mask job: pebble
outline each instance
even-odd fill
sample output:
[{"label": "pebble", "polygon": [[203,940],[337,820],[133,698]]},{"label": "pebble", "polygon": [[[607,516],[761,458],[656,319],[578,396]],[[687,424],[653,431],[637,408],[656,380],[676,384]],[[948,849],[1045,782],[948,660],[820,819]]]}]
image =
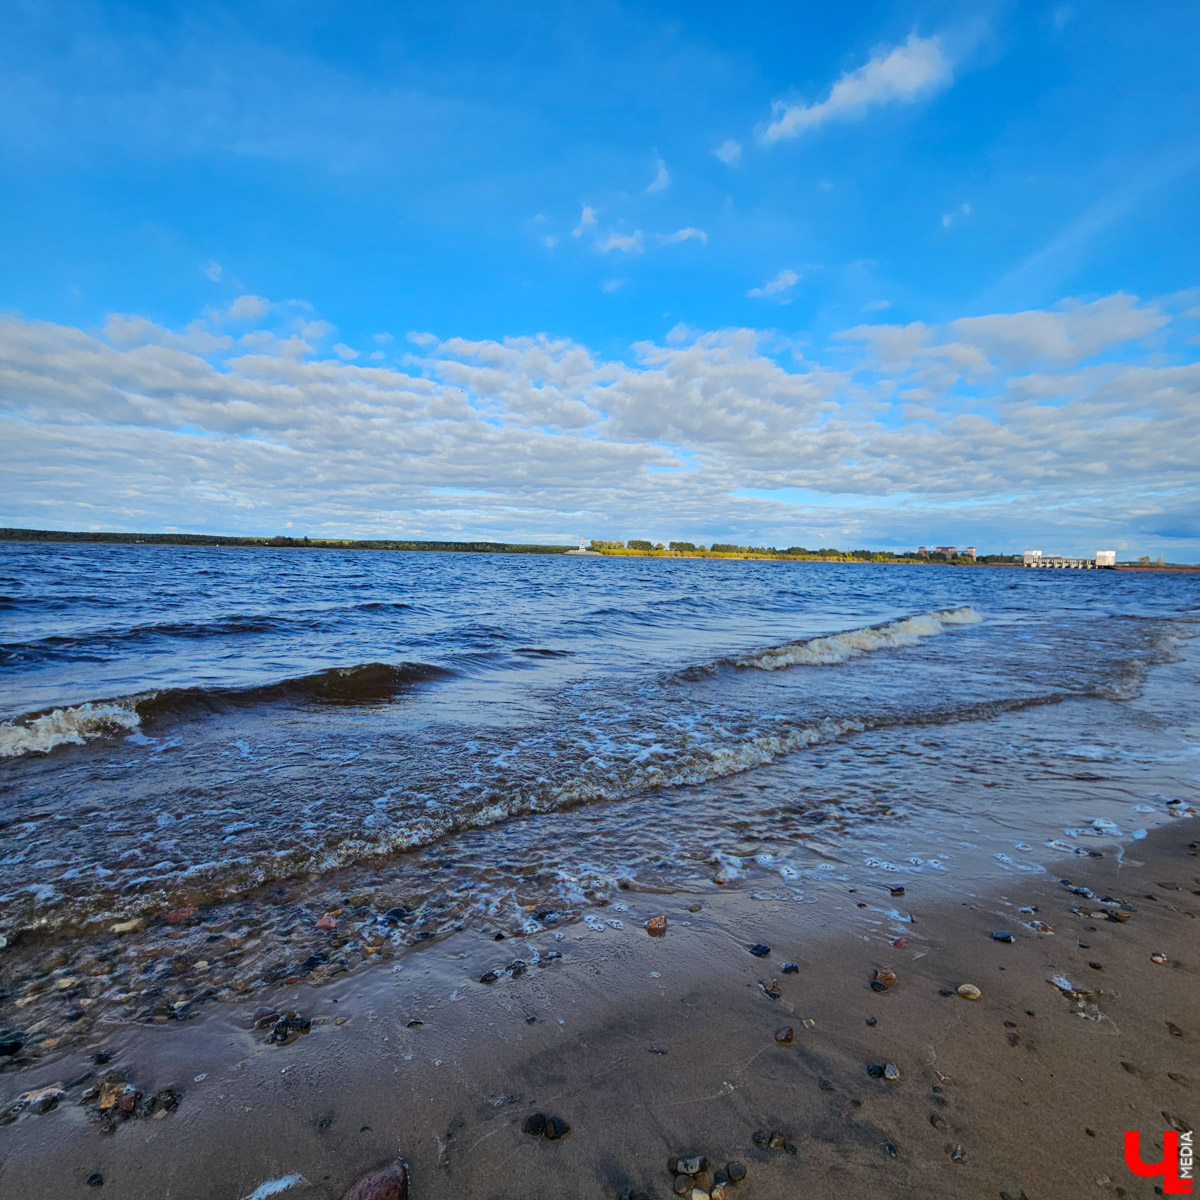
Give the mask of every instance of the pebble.
[{"label": "pebble", "polygon": [[680,1174],[674,1178],[673,1189],[676,1195],[685,1196],[691,1192],[693,1185],[693,1179],[689,1176]]},{"label": "pebble", "polygon": [[96,1171],[95,1173],[91,1174],[86,1181],[87,1185],[91,1187],[101,1187],[104,1183],[104,1178],[102,1174]]},{"label": "pebble", "polygon": [[698,903],[694,903],[696,904],[689,905],[688,910],[691,913],[695,913],[701,911],[702,905]]},{"label": "pebble", "polygon": [[777,980],[772,980],[767,983],[759,982],[758,986],[770,999],[777,1000],[781,997],[782,993]]},{"label": "pebble", "polygon": [[145,918],[135,918],[125,921],[117,922],[110,926],[110,932],[117,935],[121,935],[139,931],[145,928],[147,923]]},{"label": "pebble", "polygon": [[893,940],[891,944],[895,948],[903,949],[907,947],[909,943],[907,938],[901,936]]},{"label": "pebble", "polygon": [[682,1158],[672,1158],[667,1167],[674,1175],[698,1176],[707,1166],[707,1159],[701,1155]]},{"label": "pebble", "polygon": [[961,997],[968,1000],[977,1000],[982,997],[982,992],[977,986],[968,983],[964,983],[957,988],[957,994]]},{"label": "pebble", "polygon": [[780,965],[780,970],[782,974],[794,974],[799,972],[799,964],[795,962],[789,961],[790,962],[785,962]]},{"label": "pebble", "polygon": [[886,987],[889,987],[897,982],[897,977],[894,971],[888,968],[880,968],[875,970],[874,975],[874,979],[882,984]]},{"label": "pebble", "polygon": [[745,1179],[747,1172],[745,1165],[738,1161],[734,1160],[726,1164],[726,1171],[731,1182],[736,1184]]},{"label": "pebble", "polygon": [[691,1194],[691,1200],[711,1200],[709,1193],[699,1188],[693,1187]]},{"label": "pebble", "polygon": [[961,1162],[965,1160],[965,1152],[960,1143],[954,1147],[951,1155],[952,1161]]},{"label": "pebble", "polygon": [[818,1080],[819,1089],[825,1091],[834,1091],[834,1084],[828,1079],[823,1077]]},{"label": "pebble", "polygon": [[893,1063],[889,1062],[884,1065],[882,1074],[885,1079],[891,1082],[898,1081],[901,1076],[900,1069]]},{"label": "pebble", "polygon": [[571,1127],[565,1120],[557,1116],[552,1116],[547,1119],[545,1129],[545,1137],[550,1140],[558,1140],[567,1135],[570,1131]]},{"label": "pebble", "polygon": [[1167,961],[1167,956],[1160,952],[1151,953],[1151,961],[1157,964],[1165,964]]},{"label": "pebble", "polygon": [[760,958],[768,956],[771,952],[770,947],[761,943],[757,943],[749,947],[749,953]]},{"label": "pebble", "polygon": [[657,915],[649,918],[646,923],[647,932],[652,936],[661,936],[665,934],[667,927],[667,919],[665,915]]},{"label": "pebble", "polygon": [[992,939],[998,942],[1009,943],[1013,942],[1014,938],[1011,932],[1007,930],[998,930],[993,932]]},{"label": "pebble", "polygon": [[891,896],[896,897],[905,896],[905,887],[901,886],[891,887],[890,892]]},{"label": "pebble", "polygon": [[546,1116],[541,1113],[534,1113],[526,1119],[523,1127],[523,1131],[530,1136],[538,1137],[542,1136],[545,1131],[547,1120]]},{"label": "pebble", "polygon": [[397,1159],[394,1163],[359,1180],[345,1195],[343,1200],[406,1200],[409,1194],[408,1185],[408,1168],[403,1159]]},{"label": "pebble", "polygon": [[794,1030],[790,1025],[777,1030],[774,1035],[776,1043],[785,1044],[789,1044],[793,1042],[794,1038]]},{"label": "pebble", "polygon": [[496,981],[499,977],[498,973],[494,970],[490,970],[481,975],[479,982],[483,984],[490,984]]}]

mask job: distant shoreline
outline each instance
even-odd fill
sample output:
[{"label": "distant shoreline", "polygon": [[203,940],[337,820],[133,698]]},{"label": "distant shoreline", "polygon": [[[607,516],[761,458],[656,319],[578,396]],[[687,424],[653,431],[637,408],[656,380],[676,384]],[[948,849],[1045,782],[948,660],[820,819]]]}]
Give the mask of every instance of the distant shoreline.
[{"label": "distant shoreline", "polygon": [[[0,542],[224,547],[391,551],[396,552],[488,553],[530,555],[567,555],[575,546],[474,541],[464,542],[393,539],[339,539],[281,536],[258,536],[37,530],[0,527]],[[586,557],[694,559],[710,560],[893,564],[897,565],[1023,568],[1023,563],[1015,556],[991,556],[977,561],[877,551],[848,551],[791,553],[777,552],[690,550],[601,548]],[[1200,565],[1119,563],[1109,570],[1149,573],[1200,573]]]}]

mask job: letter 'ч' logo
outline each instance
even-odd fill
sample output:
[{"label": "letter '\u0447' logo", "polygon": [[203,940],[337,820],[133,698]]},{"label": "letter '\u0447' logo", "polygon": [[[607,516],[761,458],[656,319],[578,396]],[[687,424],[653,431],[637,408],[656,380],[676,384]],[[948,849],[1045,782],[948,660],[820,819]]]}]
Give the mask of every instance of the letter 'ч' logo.
[{"label": "letter '\u0447' logo", "polygon": [[1135,1175],[1145,1178],[1163,1178],[1163,1195],[1191,1195],[1193,1191],[1193,1135],[1191,1131],[1180,1132],[1168,1131],[1163,1134],[1163,1157],[1161,1161],[1151,1164],[1142,1160],[1140,1150],[1140,1133],[1126,1130],[1124,1134],[1124,1159],[1129,1170]]}]

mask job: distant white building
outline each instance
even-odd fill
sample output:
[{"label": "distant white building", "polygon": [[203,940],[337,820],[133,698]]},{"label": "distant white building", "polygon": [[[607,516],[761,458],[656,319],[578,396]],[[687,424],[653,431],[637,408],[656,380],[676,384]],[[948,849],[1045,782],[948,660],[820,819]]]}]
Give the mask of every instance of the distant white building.
[{"label": "distant white building", "polygon": [[1041,561],[1043,555],[1041,550],[1024,550],[1023,562],[1025,566],[1037,566]]},{"label": "distant white building", "polygon": [[1097,550],[1095,558],[1097,568],[1106,567],[1115,567],[1116,563],[1116,550]]}]

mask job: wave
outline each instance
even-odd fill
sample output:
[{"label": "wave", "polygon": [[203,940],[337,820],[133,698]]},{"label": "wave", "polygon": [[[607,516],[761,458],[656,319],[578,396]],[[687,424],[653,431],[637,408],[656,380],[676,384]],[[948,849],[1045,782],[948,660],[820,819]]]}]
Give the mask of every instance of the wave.
[{"label": "wave", "polygon": [[396,664],[373,663],[333,668],[260,686],[219,688],[201,687],[165,689],[120,698],[94,701],[32,714],[0,724],[0,759],[32,753],[45,753],[64,745],[80,745],[92,739],[132,734],[146,721],[211,712],[231,707],[275,703],[288,700],[351,705],[389,699],[408,687],[452,676],[452,670],[430,664],[407,662]]},{"label": "wave", "polygon": [[679,674],[686,679],[702,678],[722,667],[774,671],[795,666],[825,666],[839,664],[853,658],[877,651],[912,646],[927,638],[936,636],[951,626],[980,623],[984,618],[969,605],[955,608],[921,613],[885,623],[773,646],[739,655],[720,658],[711,663],[690,667]]}]

